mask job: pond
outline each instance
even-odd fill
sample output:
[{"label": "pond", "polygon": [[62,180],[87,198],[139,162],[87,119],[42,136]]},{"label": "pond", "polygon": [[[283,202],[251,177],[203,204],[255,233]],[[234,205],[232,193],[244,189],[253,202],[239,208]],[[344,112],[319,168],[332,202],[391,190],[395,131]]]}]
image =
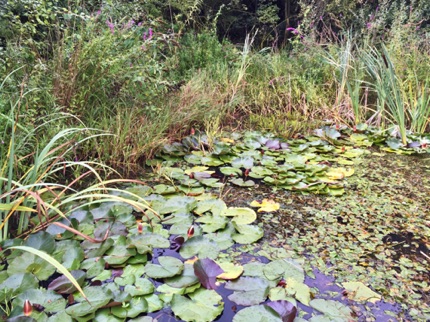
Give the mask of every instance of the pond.
[{"label": "pond", "polygon": [[148,208],[143,212],[127,202],[94,203],[91,207],[75,210],[70,218],[61,222],[80,231],[78,235],[56,224],[25,239],[6,242],[3,247],[14,245],[30,246],[50,254],[69,270],[82,287],[90,303],[76,289],[70,281],[35,255],[16,251],[7,253],[0,276],[0,299],[6,316],[21,319],[26,300],[31,302],[33,310],[28,318],[40,321],[67,321],[73,319],[83,321],[258,321],[426,321],[430,313],[429,265],[430,261],[429,151],[406,149],[397,152],[428,152],[411,156],[393,154],[391,148],[373,148],[368,134],[339,132],[335,129],[325,128],[315,136],[284,141],[267,134],[255,132],[228,135],[213,140],[196,135],[166,146],[157,158],[147,163],[151,166],[139,177],[147,184],[126,186],[118,197],[143,202]]}]

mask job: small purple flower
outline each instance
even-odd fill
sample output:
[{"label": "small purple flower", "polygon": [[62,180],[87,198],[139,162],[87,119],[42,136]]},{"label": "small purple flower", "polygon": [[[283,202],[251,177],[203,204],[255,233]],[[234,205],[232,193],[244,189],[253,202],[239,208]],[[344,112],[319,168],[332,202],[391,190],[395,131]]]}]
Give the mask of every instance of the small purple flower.
[{"label": "small purple flower", "polygon": [[114,27],[115,27],[113,23],[108,20],[106,22],[112,34],[116,33],[115,32]]},{"label": "small purple flower", "polygon": [[370,29],[372,27],[372,23],[369,22],[367,23],[366,24],[367,29]]},{"label": "small purple flower", "polygon": [[286,28],[287,31],[291,31],[292,33],[296,35],[299,34],[299,31],[296,29],[292,27],[290,27]]},{"label": "small purple flower", "polygon": [[142,22],[139,22],[137,26],[140,27],[142,26]]},{"label": "small purple flower", "polygon": [[153,32],[152,28],[149,28],[149,36],[148,41],[150,38],[151,40],[153,36]]},{"label": "small purple flower", "polygon": [[143,34],[142,38],[144,42],[147,40],[147,33],[146,32],[144,33]]},{"label": "small purple flower", "polygon": [[101,15],[101,11],[102,12],[100,8],[96,13],[96,17],[97,16]]}]

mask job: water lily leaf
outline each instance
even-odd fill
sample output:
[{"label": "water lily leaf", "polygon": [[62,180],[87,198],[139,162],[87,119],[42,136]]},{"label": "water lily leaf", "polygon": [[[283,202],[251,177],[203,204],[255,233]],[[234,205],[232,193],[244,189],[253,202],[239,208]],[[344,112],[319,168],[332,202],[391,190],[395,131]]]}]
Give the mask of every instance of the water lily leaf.
[{"label": "water lily leaf", "polygon": [[136,255],[136,250],[133,248],[129,248],[126,237],[121,235],[116,240],[112,248],[111,248],[106,252],[106,256],[104,256],[104,259],[108,264],[113,265],[120,265],[124,263],[131,257],[135,255]]},{"label": "water lily leaf", "polygon": [[214,321],[222,312],[224,308],[224,304],[222,301],[222,297],[213,290],[200,289],[189,295],[189,298],[174,293],[171,303],[171,308],[175,315],[185,321],[192,321],[199,322]]},{"label": "water lily leaf", "polygon": [[229,281],[225,284],[225,288],[235,292],[227,297],[238,305],[248,306],[255,305],[259,304],[265,301],[269,292],[269,285],[267,281],[263,279],[256,277],[242,277],[235,281]]},{"label": "water lily leaf", "polygon": [[216,262],[211,259],[207,258],[199,259],[193,264],[195,274],[198,278],[203,287],[207,289],[215,289],[216,287],[215,283],[217,276],[225,272],[221,268]]},{"label": "water lily leaf", "polygon": [[153,187],[154,191],[154,193],[161,195],[165,195],[175,193],[176,191],[175,187],[173,186],[162,184],[158,184]]},{"label": "water lily leaf", "polygon": [[297,314],[297,309],[295,305],[290,302],[282,300],[278,300],[280,301],[273,301],[266,304],[266,305],[270,307],[278,313],[281,317],[283,322],[292,322],[294,321]]},{"label": "water lily leaf", "polygon": [[120,318],[133,318],[144,312],[146,312],[148,308],[148,306],[147,302],[144,297],[133,297],[130,301],[125,304],[127,305],[120,306],[116,306],[111,309],[111,313],[115,316],[119,317]]},{"label": "water lily leaf", "polygon": [[271,288],[268,296],[271,301],[275,301],[282,300],[290,302],[297,306],[297,303],[295,299],[289,292],[285,287],[280,287],[276,286]]},{"label": "water lily leaf", "polygon": [[161,310],[163,307],[164,306],[162,301],[158,295],[154,294],[150,294],[150,295],[143,296],[146,301],[148,306],[147,311],[148,312],[153,312]]},{"label": "water lily leaf", "polygon": [[191,212],[193,208],[194,209],[197,204],[197,202],[194,198],[185,196],[175,196],[167,200],[164,204],[154,210],[158,211],[159,214],[166,214],[178,212],[186,213]]},{"label": "water lily leaf", "polygon": [[265,167],[261,166],[257,166],[253,167],[249,174],[249,176],[253,178],[260,179],[264,178],[266,176],[270,176],[274,174],[275,173],[271,170]]},{"label": "water lily leaf", "polygon": [[[197,154],[198,153],[191,153],[193,154],[186,155],[184,158],[185,161],[191,164],[198,165],[202,164],[201,159],[202,159],[202,155],[201,153]],[[201,152],[200,150],[199,152]]]},{"label": "water lily leaf", "polygon": [[219,265],[224,272],[217,276],[217,278],[227,280],[233,280],[239,278],[239,276],[241,276],[244,271],[244,270],[243,266],[237,265],[233,263],[229,262],[221,262],[223,263],[219,263]]},{"label": "water lily leaf", "polygon": [[360,149],[356,148],[358,149],[352,149],[348,150],[344,153],[342,155],[343,157],[350,158],[355,158],[360,156],[364,154],[365,152],[365,150]]},{"label": "water lily leaf", "polygon": [[373,291],[361,282],[345,282],[341,284],[345,289],[347,291],[348,297],[349,298],[355,301],[366,301],[370,302],[375,303],[380,300],[381,300],[382,296],[377,293]]},{"label": "water lily leaf", "polygon": [[222,161],[218,158],[214,156],[210,155],[209,156],[205,156],[201,158],[201,164],[208,166],[219,166],[224,164],[224,161]]},{"label": "water lily leaf", "polygon": [[250,204],[251,207],[259,207],[258,212],[273,212],[279,210],[280,206],[280,204],[270,199],[266,199],[266,198],[260,202],[256,200],[252,201]]},{"label": "water lily leaf", "polygon": [[228,180],[235,185],[243,187],[251,187],[255,185],[255,182],[251,180],[247,180],[245,181],[241,178],[236,178]]},{"label": "water lily leaf", "polygon": [[55,249],[54,257],[61,262],[63,266],[69,270],[76,270],[80,268],[80,263],[84,260],[85,256],[84,252],[78,240],[63,240],[57,242],[56,251]]},{"label": "water lily leaf", "polygon": [[53,253],[56,246],[55,243],[54,237],[50,234],[43,231],[39,231],[39,232],[30,235],[23,245],[26,246],[32,247],[32,248],[46,252],[47,254],[51,254]]},{"label": "water lily leaf", "polygon": [[76,319],[78,319],[96,311],[101,307],[109,303],[112,298],[112,293],[110,290],[106,290],[100,286],[87,286],[83,290],[87,297],[91,300],[91,304],[84,299],[80,294],[74,297],[77,303],[70,306],[64,311],[71,316]]},{"label": "water lily leaf", "polygon": [[24,292],[30,289],[37,289],[39,283],[35,276],[29,273],[15,273],[8,277],[4,282],[0,284],[0,289],[5,291],[0,292],[0,301],[2,302],[6,300],[6,296],[8,300],[12,297],[16,295]]},{"label": "water lily leaf", "polygon": [[294,294],[294,296],[297,300],[306,305],[309,306],[309,305],[311,298],[310,288],[305,284],[296,280],[293,278],[287,278],[286,280],[287,286],[287,290],[290,294]]},{"label": "water lily leaf", "polygon": [[289,258],[279,259],[271,262],[265,265],[263,269],[265,275],[267,279],[272,280],[280,279],[281,278],[288,279],[288,278],[296,280],[298,282],[303,283],[305,278],[305,274],[303,269],[301,265],[294,260]]},{"label": "water lily leaf", "polygon": [[184,269],[181,274],[170,278],[165,279],[164,282],[168,285],[175,288],[183,288],[188,287],[195,284],[199,282],[199,280],[197,276],[196,276],[194,272],[194,268],[193,264],[184,263]]},{"label": "water lily leaf", "polygon": [[395,150],[399,149],[404,146],[401,140],[402,139],[394,138],[389,138],[386,140],[386,144],[392,149]]},{"label": "water lily leaf", "polygon": [[287,164],[289,163],[293,165],[295,167],[302,165],[303,165],[306,163],[307,159],[304,155],[290,153],[286,155],[285,154],[284,159]]},{"label": "water lily leaf", "polygon": [[143,234],[130,235],[127,240],[128,244],[128,248],[136,247],[138,254],[145,254],[151,252],[153,248],[170,248],[170,243],[168,239],[158,234],[152,233],[146,233]]},{"label": "water lily leaf", "polygon": [[95,322],[121,322],[125,320],[123,319],[115,316],[111,313],[111,309],[109,308],[98,309],[93,320]]},{"label": "water lily leaf", "polygon": [[165,278],[174,276],[179,274],[183,271],[184,267],[182,261],[174,257],[168,256],[162,256],[158,257],[159,265],[150,263],[145,266],[145,272],[149,277],[154,278]]},{"label": "water lily leaf", "polygon": [[240,244],[251,244],[257,241],[263,237],[264,235],[264,230],[260,227],[253,225],[239,225],[234,222],[233,223],[234,226],[238,232],[237,234],[232,234],[232,237],[234,241]]},{"label": "water lily leaf", "polygon": [[206,225],[202,225],[202,230],[206,233],[211,233],[221,229],[225,228],[228,222],[227,218],[224,216],[219,216],[221,215],[214,216],[206,215],[197,219],[195,222],[203,223]]},{"label": "water lily leaf", "polygon": [[236,223],[237,224],[242,225],[249,224],[255,221],[257,217],[255,211],[249,208],[237,207],[230,207],[225,210],[225,211],[223,215],[229,217],[233,217],[232,221]]},{"label": "water lily leaf", "polygon": [[194,236],[185,242],[182,246],[180,250],[180,255],[184,258],[190,258],[196,256],[199,258],[209,258],[214,259],[218,256],[219,252],[219,248],[218,248],[217,244],[211,241],[207,237],[201,236]]},{"label": "water lily leaf", "polygon": [[13,274],[20,273],[31,273],[37,277],[40,281],[46,280],[57,270],[54,266],[47,264],[45,260],[33,254],[23,253],[12,260],[9,264],[7,270],[9,276],[13,276]]},{"label": "water lily leaf", "polygon": [[152,294],[154,290],[154,286],[151,281],[145,278],[136,278],[134,285],[125,285],[124,291],[128,293],[132,296],[138,296]]},{"label": "water lily leaf", "polygon": [[280,315],[276,313],[273,309],[269,308],[265,305],[256,305],[258,306],[253,306],[245,308],[239,311],[233,318],[233,322],[245,322],[256,321],[275,322],[279,322],[283,321],[280,316]]},{"label": "water lily leaf", "polygon": [[226,228],[222,230],[215,233],[209,233],[205,235],[208,239],[216,243],[217,246],[219,250],[225,250],[231,247],[234,243],[231,237],[232,234],[236,232],[235,228],[234,227],[231,223],[229,223]]},{"label": "water lily leaf", "polygon": [[206,179],[200,179],[199,182],[203,185],[207,187],[218,188],[223,187],[224,185],[224,183],[220,182],[219,179],[215,178],[210,178]]},{"label": "water lily leaf", "polygon": [[89,258],[93,258],[102,256],[104,255],[106,251],[110,249],[114,243],[114,240],[111,238],[109,238],[100,244],[92,243],[91,242],[86,240],[81,243],[81,247],[83,248],[85,253],[85,257]]},{"label": "water lily leaf", "polygon": [[321,312],[325,315],[330,318],[330,322],[331,321],[339,322],[344,321],[355,320],[351,315],[352,312],[350,308],[343,304],[337,301],[331,300],[317,299],[313,299],[315,300],[310,301],[310,306],[315,309]]},{"label": "water lily leaf", "polygon": [[222,172],[221,173],[227,176],[235,176],[242,175],[242,171],[238,168],[230,167],[221,167],[218,169]]},{"label": "water lily leaf", "polygon": [[204,213],[209,211],[215,216],[223,214],[227,208],[225,202],[220,199],[209,199],[205,200],[199,201],[195,209],[194,208],[194,213],[201,215]]},{"label": "water lily leaf", "polygon": [[[76,291],[77,290],[76,286],[65,276],[63,275],[61,276],[56,278],[48,285],[47,289],[50,290],[54,291],[60,294],[70,294]],[[70,272],[80,286],[82,286],[84,283],[86,277],[86,273],[84,271],[80,270],[76,270]]]},{"label": "water lily leaf", "polygon": [[330,187],[328,190],[328,193],[333,196],[340,196],[344,194],[345,192],[344,188],[334,188]]},{"label": "water lily leaf", "polygon": [[185,174],[190,175],[197,172],[197,173],[201,172],[202,173],[207,173],[209,176],[215,172],[216,171],[207,171],[209,168],[206,166],[194,166],[194,167],[187,169],[184,172]]},{"label": "water lily leaf", "polygon": [[281,148],[281,144],[279,140],[275,139],[273,140],[267,140],[265,144],[266,147],[273,150],[279,150]]},{"label": "water lily leaf", "polygon": [[29,289],[23,293],[19,294],[12,302],[14,310],[18,310],[22,312],[24,305],[25,301],[29,300],[32,305],[36,304],[44,306],[44,312],[49,313],[54,313],[63,311],[66,307],[66,300],[60,295],[52,291],[44,289]]},{"label": "water lily leaf", "polygon": [[254,160],[253,158],[249,156],[244,156],[246,157],[238,157],[235,159],[231,161],[231,166],[235,168],[241,168],[250,169],[252,168],[254,164]]},{"label": "water lily leaf", "polygon": [[340,180],[346,177],[349,177],[353,175],[354,173],[354,169],[352,168],[347,169],[343,168],[330,168],[330,169],[325,175],[331,180]]}]

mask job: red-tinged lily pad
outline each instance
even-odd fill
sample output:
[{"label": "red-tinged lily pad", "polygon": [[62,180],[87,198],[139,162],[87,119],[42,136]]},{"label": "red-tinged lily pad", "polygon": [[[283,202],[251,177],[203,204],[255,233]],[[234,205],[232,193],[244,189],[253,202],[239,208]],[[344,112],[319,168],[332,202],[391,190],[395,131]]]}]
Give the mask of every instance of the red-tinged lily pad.
[{"label": "red-tinged lily pad", "polygon": [[293,322],[296,316],[297,312],[297,308],[291,303],[287,301],[281,300],[277,301],[273,301],[266,304],[268,306],[275,310],[281,317],[283,322]]},{"label": "red-tinged lily pad", "polygon": [[194,272],[197,277],[204,288],[209,289],[215,289],[216,287],[215,283],[217,276],[224,272],[218,264],[214,261],[208,258],[203,258],[205,259],[200,259],[194,262]]}]

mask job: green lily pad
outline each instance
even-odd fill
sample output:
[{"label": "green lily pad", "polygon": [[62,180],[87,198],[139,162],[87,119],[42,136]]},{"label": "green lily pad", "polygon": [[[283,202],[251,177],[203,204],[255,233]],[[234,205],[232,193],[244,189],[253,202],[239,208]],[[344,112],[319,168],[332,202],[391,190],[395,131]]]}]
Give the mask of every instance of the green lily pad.
[{"label": "green lily pad", "polygon": [[225,210],[225,211],[223,215],[229,217],[233,217],[232,221],[237,224],[240,225],[250,224],[256,220],[257,216],[255,211],[249,208],[235,207],[230,207]]},{"label": "green lily pad", "polygon": [[44,312],[52,314],[63,311],[66,306],[66,300],[62,296],[58,294],[53,291],[44,289],[30,289],[17,296],[13,301],[13,306],[15,310],[18,306],[20,309],[18,310],[22,311],[26,300],[29,300],[33,305],[36,304],[40,305],[44,307]]},{"label": "green lily pad", "polygon": [[242,277],[235,281],[228,281],[225,286],[226,289],[233,290],[233,294],[229,295],[228,298],[232,301],[239,305],[247,306],[256,305],[261,303],[265,301],[269,292],[269,285],[267,281],[263,279],[256,277]]},{"label": "green lily pad", "polygon": [[55,267],[48,263],[43,259],[36,255],[27,253],[23,253],[12,260],[9,264],[7,270],[9,276],[12,276],[17,273],[31,273],[36,276],[40,280],[46,280],[57,271]]},{"label": "green lily pad", "polygon": [[168,239],[158,234],[152,233],[141,234],[130,235],[127,240],[128,244],[128,248],[133,248],[134,246],[139,254],[145,254],[151,252],[153,248],[170,248],[170,243]]},{"label": "green lily pad", "polygon": [[254,160],[253,158],[249,156],[244,156],[246,157],[239,157],[231,161],[231,166],[234,168],[241,168],[250,169],[252,168],[254,164]]},{"label": "green lily pad", "polygon": [[194,236],[185,242],[182,246],[180,250],[180,255],[184,258],[189,258],[195,256],[199,258],[207,258],[216,259],[219,253],[219,248],[217,244],[211,241],[205,236]]},{"label": "green lily pad", "polygon": [[242,175],[242,171],[238,168],[230,167],[220,167],[219,169],[221,172],[222,173],[227,176],[234,176],[234,177]]},{"label": "green lily pad", "polygon": [[189,264],[185,263],[184,265],[184,269],[181,274],[170,278],[165,279],[164,282],[168,285],[175,288],[183,288],[188,287],[195,284],[199,282],[198,278],[197,277],[194,273],[194,268],[192,264]]},{"label": "green lily pad", "polygon": [[214,156],[205,156],[201,158],[201,164],[208,166],[219,166],[224,164],[225,163],[218,158]]},{"label": "green lily pad", "polygon": [[206,212],[210,211],[214,216],[222,215],[225,211],[227,208],[225,202],[220,199],[207,199],[209,200],[205,200],[199,201],[195,209],[194,208],[194,213],[201,215]]},{"label": "green lily pad", "polygon": [[254,306],[248,307],[237,312],[237,313],[233,318],[233,322],[246,322],[254,321],[277,322],[281,322],[283,321],[279,315],[273,310],[264,305],[258,305]]},{"label": "green lily pad", "polygon": [[232,234],[232,237],[234,241],[240,244],[250,244],[255,242],[262,238],[264,235],[264,231],[261,227],[253,225],[239,225],[234,222],[233,223],[233,224],[236,229],[238,233],[234,234]]},{"label": "green lily pad", "polygon": [[272,280],[276,280],[282,278],[286,279],[289,278],[297,281],[298,282],[303,283],[305,279],[305,274],[303,269],[301,265],[294,260],[289,258],[279,259],[271,262],[264,266],[263,270],[265,275],[267,279]]},{"label": "green lily pad", "polygon": [[179,274],[183,271],[184,267],[182,261],[176,258],[169,256],[162,256],[158,258],[159,264],[154,264],[150,263],[145,266],[145,274],[152,278],[163,278],[172,277]]},{"label": "green lily pad", "polygon": [[250,187],[255,186],[255,182],[251,180],[247,180],[245,181],[241,178],[234,178],[229,180],[232,184],[243,187]]},{"label": "green lily pad", "polygon": [[134,284],[135,285],[125,285],[124,291],[128,293],[132,296],[138,296],[152,294],[154,290],[154,286],[151,281],[145,278],[137,278]]},{"label": "green lily pad", "polygon": [[51,254],[53,253],[56,246],[55,241],[52,235],[43,231],[39,231],[39,232],[30,235],[23,245],[27,246],[46,252],[47,254]]},{"label": "green lily pad", "polygon": [[341,284],[345,289],[347,292],[349,298],[355,301],[366,301],[374,303],[378,301],[382,298],[379,294],[373,291],[368,287],[361,282],[345,282]]},{"label": "green lily pad", "polygon": [[184,213],[191,212],[193,208],[194,209],[197,203],[197,202],[194,198],[185,196],[174,196],[166,201],[159,207],[153,210],[157,210],[159,214],[166,214],[178,212],[186,212]]},{"label": "green lily pad", "polygon": [[136,255],[136,250],[129,247],[127,240],[125,236],[119,236],[116,240],[112,248],[111,248],[106,252],[106,256],[104,256],[104,259],[108,264],[113,265],[118,265],[123,264],[131,257],[135,255]]},{"label": "green lily pad", "polygon": [[133,297],[130,301],[126,303],[121,306],[117,306],[112,308],[111,311],[112,314],[120,318],[134,318],[140,314],[146,312],[148,309],[148,304],[144,297]]},{"label": "green lily pad", "polygon": [[315,309],[323,313],[327,317],[329,318],[329,321],[340,322],[354,320],[352,316],[352,312],[350,308],[339,302],[331,300],[317,299],[313,299],[315,300],[310,301],[310,306]]},{"label": "green lily pad", "polygon": [[111,301],[112,297],[112,291],[106,290],[100,286],[88,286],[83,289],[85,294],[91,302],[91,304],[84,299],[82,297],[80,294],[75,296],[75,300],[77,303],[70,306],[64,311],[71,316],[76,319],[78,319],[94,312],[101,307],[102,307]]},{"label": "green lily pad", "polygon": [[196,222],[205,224],[201,226],[204,233],[211,233],[225,228],[228,222],[227,218],[225,216],[221,216],[219,215],[215,216],[205,215],[194,221]]},{"label": "green lily pad", "polygon": [[189,295],[189,298],[174,293],[171,305],[172,310],[176,316],[185,321],[205,322],[215,320],[222,312],[224,308],[224,304],[222,301],[222,297],[213,290],[200,289]]}]

